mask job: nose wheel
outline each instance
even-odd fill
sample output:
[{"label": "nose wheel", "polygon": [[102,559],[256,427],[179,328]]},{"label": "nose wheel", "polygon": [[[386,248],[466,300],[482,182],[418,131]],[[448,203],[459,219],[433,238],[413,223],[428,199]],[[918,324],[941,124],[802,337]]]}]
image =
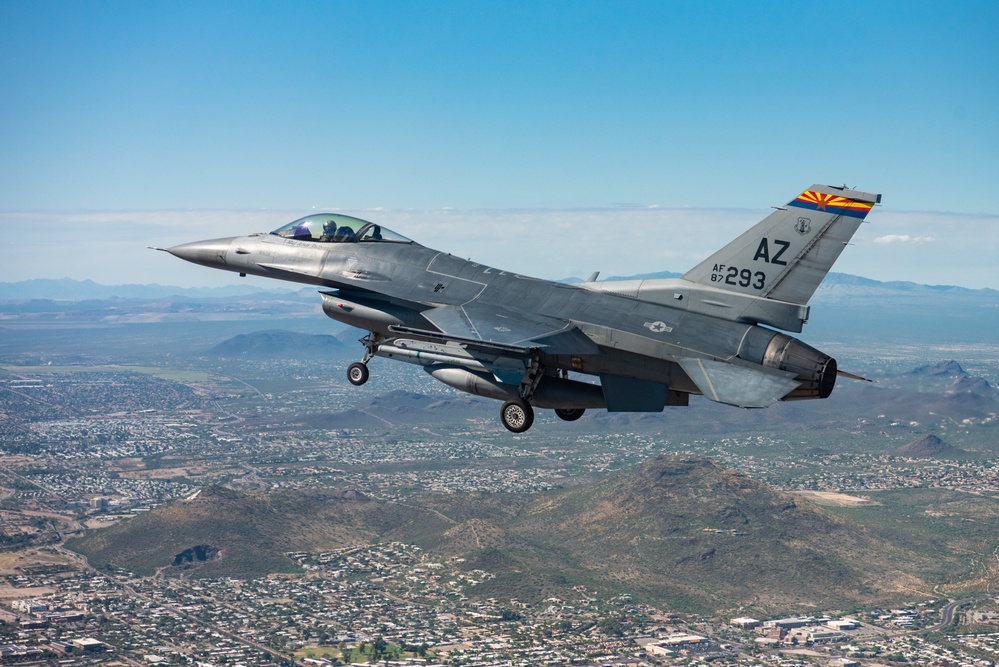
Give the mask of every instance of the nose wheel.
[{"label": "nose wheel", "polygon": [[359,362],[355,362],[350,365],[347,370],[347,378],[350,383],[355,386],[360,386],[366,383],[369,378],[369,371],[365,363]]},{"label": "nose wheel", "polygon": [[507,400],[502,406],[500,415],[503,426],[513,433],[522,433],[530,429],[533,424],[534,418],[534,412],[532,406],[524,400],[519,398]]},{"label": "nose wheel", "polygon": [[348,366],[347,373],[347,378],[350,383],[355,386],[360,386],[366,383],[369,378],[369,372],[367,364],[373,356],[379,344],[380,339],[375,333],[370,333],[358,341],[365,345],[365,352],[362,361],[353,363]]}]

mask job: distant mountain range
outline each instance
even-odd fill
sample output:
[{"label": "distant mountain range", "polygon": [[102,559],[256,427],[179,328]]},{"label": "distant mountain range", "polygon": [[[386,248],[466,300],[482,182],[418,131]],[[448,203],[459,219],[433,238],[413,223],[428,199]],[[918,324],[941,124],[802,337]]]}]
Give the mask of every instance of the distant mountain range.
[{"label": "distant mountain range", "polygon": [[90,280],[64,279],[34,279],[15,282],[0,282],[0,300],[50,299],[59,300],[126,299],[157,299],[173,297],[201,298],[220,298],[262,294],[278,294],[285,295],[302,290],[290,284],[285,287],[264,288],[254,284],[187,288],[150,284],[103,285]]},{"label": "distant mountain range", "polygon": [[[185,288],[156,285],[100,285],[91,281],[38,279],[11,283],[0,283],[0,321],[5,325],[32,325],[86,323],[114,324],[222,320],[286,320],[293,317],[306,318],[320,316],[317,287],[287,284],[267,288],[249,282],[245,285],[208,288]],[[921,285],[909,282],[883,282],[846,274],[829,273],[810,302],[811,314],[805,333],[808,341],[869,339],[875,345],[937,342],[994,344],[999,326],[999,290]],[[677,273],[663,272],[616,279],[648,279],[677,277]]]},{"label": "distant mountain range", "polygon": [[[220,298],[262,294],[284,295],[303,293],[313,294],[316,288],[305,286],[297,287],[290,283],[280,287],[264,287],[254,284],[188,288],[150,284],[101,285],[91,280],[62,279],[34,279],[15,282],[0,282],[0,301],[35,299],[74,300],[107,299],[158,299],[171,297],[204,298]],[[929,293],[999,298],[999,289],[972,289],[954,286],[933,286],[901,281],[884,282],[843,273],[829,273],[820,287],[817,297],[826,291],[837,292],[847,287],[850,294],[879,292],[884,293],[907,293],[912,294]],[[679,273],[666,271],[628,276],[611,276],[606,281],[673,278],[681,277]],[[567,278],[559,282],[576,284],[584,282],[579,278]]]}]

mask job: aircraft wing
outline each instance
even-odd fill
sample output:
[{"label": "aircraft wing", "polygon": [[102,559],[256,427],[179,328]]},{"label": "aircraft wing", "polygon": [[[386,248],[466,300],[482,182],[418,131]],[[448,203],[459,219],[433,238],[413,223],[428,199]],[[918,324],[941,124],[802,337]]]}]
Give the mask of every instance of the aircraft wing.
[{"label": "aircraft wing", "polygon": [[761,408],[771,405],[799,386],[794,373],[774,369],[750,368],[729,363],[701,358],[678,358],[678,363],[701,391],[705,397],[713,401],[729,405],[746,408]]},{"label": "aircraft wing", "polygon": [[420,313],[448,337],[464,342],[481,342],[487,347],[491,344],[528,349],[542,347],[547,354],[599,354],[600,348],[571,322],[533,313],[520,312],[500,306],[476,303],[442,306]]}]

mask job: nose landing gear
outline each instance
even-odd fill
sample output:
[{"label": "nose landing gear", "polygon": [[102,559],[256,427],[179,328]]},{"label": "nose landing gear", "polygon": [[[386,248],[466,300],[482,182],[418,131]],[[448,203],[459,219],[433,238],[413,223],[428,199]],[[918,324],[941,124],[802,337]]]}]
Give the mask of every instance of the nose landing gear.
[{"label": "nose landing gear", "polygon": [[380,342],[380,338],[375,333],[370,333],[359,341],[365,346],[365,352],[361,361],[350,364],[347,370],[347,378],[350,383],[355,386],[360,386],[366,383],[370,376],[367,364],[373,356]]}]

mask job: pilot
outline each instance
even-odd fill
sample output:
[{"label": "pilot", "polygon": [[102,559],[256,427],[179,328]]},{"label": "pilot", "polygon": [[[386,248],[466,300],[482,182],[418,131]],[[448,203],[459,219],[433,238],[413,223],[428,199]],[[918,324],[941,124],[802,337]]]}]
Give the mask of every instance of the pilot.
[{"label": "pilot", "polygon": [[334,240],[336,229],[336,220],[327,220],[323,226],[323,233],[319,239],[320,242],[333,242]]},{"label": "pilot", "polygon": [[335,233],[333,239],[334,242],[352,242],[354,239],[354,231],[349,227],[345,225],[338,228]]},{"label": "pilot", "polygon": [[308,221],[302,221],[293,229],[292,238],[298,240],[312,240],[312,234]]}]

